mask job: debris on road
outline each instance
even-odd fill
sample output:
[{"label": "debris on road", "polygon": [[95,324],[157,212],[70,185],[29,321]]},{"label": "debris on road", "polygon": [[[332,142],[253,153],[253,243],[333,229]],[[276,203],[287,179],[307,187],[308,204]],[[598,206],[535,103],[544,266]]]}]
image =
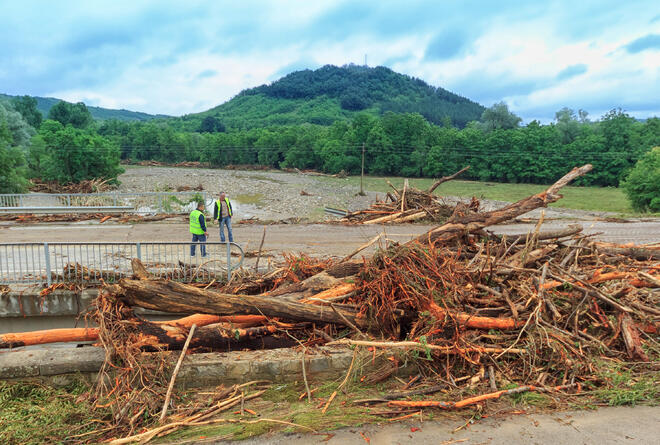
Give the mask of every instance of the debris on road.
[{"label": "debris on road", "polygon": [[[455,207],[445,203],[433,193],[439,185],[450,180],[454,179],[467,170],[469,166],[450,176],[439,179],[427,190],[421,190],[408,186],[408,181],[406,180],[402,189],[397,189],[388,181],[388,185],[392,188],[392,192],[387,192],[385,201],[377,201],[367,209],[346,213],[341,220],[342,222],[362,224],[390,224],[421,221],[433,221],[437,222],[445,220],[455,212],[464,210],[462,205]],[[466,210],[478,211],[478,201],[474,198]],[[326,212],[337,213],[331,211],[334,209],[326,209]]]},{"label": "debris on road", "polygon": [[[188,408],[185,415],[173,413],[161,427],[156,420],[168,383],[165,360],[151,351],[181,350],[193,323],[198,327],[190,344],[191,351],[225,351],[229,349],[297,347],[303,352],[318,345],[343,345],[387,357],[387,365],[360,379],[377,383],[395,374],[405,358],[421,377],[410,380],[401,393],[368,400],[368,404],[383,404],[381,415],[402,420],[430,408],[460,409],[526,391],[564,393],[608,386],[598,369],[603,360],[621,365],[635,361],[635,372],[642,372],[658,360],[660,266],[657,262],[660,246],[613,246],[595,242],[578,227],[542,233],[542,216],[533,232],[510,237],[493,235],[485,229],[561,199],[560,188],[591,170],[591,164],[571,171],[545,191],[491,212],[478,212],[478,203],[452,208],[445,223],[404,244],[391,243],[369,258],[336,260],[287,255],[285,265],[266,274],[244,272],[227,284],[183,283],[149,277],[134,259],[134,277],[103,285],[92,320],[98,324],[98,338],[106,353],[106,364],[99,378],[94,403],[111,408],[113,415],[102,438],[113,443],[145,442],[184,426],[207,424],[202,422],[231,422],[225,418],[211,419],[216,411],[208,406]],[[430,194],[404,186],[394,201],[398,214],[424,206],[431,209]],[[168,323],[147,322],[134,314],[132,307],[196,315]],[[453,400],[411,400],[410,396],[435,393],[449,387],[472,390]],[[351,378],[354,369],[352,361],[346,376],[330,398],[318,401],[318,410],[325,409]],[[228,406],[241,398],[234,387],[213,406]],[[80,334],[89,339],[89,330]],[[249,394],[259,398],[259,390]]]}]

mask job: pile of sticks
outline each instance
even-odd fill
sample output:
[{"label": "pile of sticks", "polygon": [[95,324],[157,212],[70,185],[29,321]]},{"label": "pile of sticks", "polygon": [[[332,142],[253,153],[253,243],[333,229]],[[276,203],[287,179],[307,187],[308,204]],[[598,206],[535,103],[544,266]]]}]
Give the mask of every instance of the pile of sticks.
[{"label": "pile of sticks", "polygon": [[[421,190],[409,186],[407,178],[404,182],[403,188],[399,190],[388,181],[386,182],[393,190],[387,193],[384,201],[377,201],[368,208],[349,213],[340,222],[359,224],[390,224],[425,221],[441,221],[452,215],[454,207],[442,202],[433,192],[440,184],[454,179],[469,169],[469,165],[451,176],[444,177],[438,180],[427,190]],[[474,199],[469,208],[474,211],[478,210],[478,202]]]},{"label": "pile of sticks", "polygon": [[43,181],[37,178],[31,179],[30,191],[37,193],[92,193],[108,191],[115,187],[108,183],[108,180],[99,178],[98,179],[84,180],[78,183],[61,184],[56,181]]},{"label": "pile of sticks", "polygon": [[[143,394],[161,401],[165,390],[151,388],[163,373],[163,366],[144,359],[144,352],[186,348],[187,342],[194,351],[345,345],[421,357],[417,364],[420,374],[432,382],[454,385],[463,380],[488,385],[490,392],[463,400],[413,402],[388,398],[377,401],[395,409],[441,408],[458,409],[521,391],[563,392],[588,384],[595,387],[608,385],[598,374],[599,361],[652,363],[660,357],[658,329],[660,325],[660,245],[624,246],[596,242],[576,224],[559,231],[542,231],[543,216],[532,232],[506,237],[488,233],[487,228],[560,200],[559,189],[592,169],[590,164],[573,170],[543,192],[489,213],[457,207],[447,222],[404,244],[390,244],[368,259],[316,260],[303,256],[289,256],[284,266],[263,276],[249,275],[217,289],[152,278],[137,259],[133,261],[133,276],[101,288],[94,318],[99,327],[94,333],[86,329],[84,339],[96,337],[106,350],[108,367],[103,372],[114,370],[113,378],[101,378],[96,400],[117,405],[114,432],[130,433],[120,425],[151,426],[151,420],[132,421],[147,402],[137,395]],[[132,307],[195,315],[166,323],[148,322],[134,315]],[[29,344],[17,337],[0,336],[0,346]],[[497,389],[512,382],[522,386],[515,389]],[[404,195],[402,189],[400,202],[411,202]]]}]

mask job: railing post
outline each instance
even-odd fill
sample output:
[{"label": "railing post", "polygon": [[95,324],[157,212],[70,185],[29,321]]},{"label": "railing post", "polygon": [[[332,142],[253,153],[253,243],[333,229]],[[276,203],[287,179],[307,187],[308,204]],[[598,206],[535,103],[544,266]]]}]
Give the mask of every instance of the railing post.
[{"label": "railing post", "polygon": [[162,194],[159,193],[158,196],[158,213],[163,213],[163,198]]},{"label": "railing post", "polygon": [[51,273],[50,260],[49,247],[47,242],[45,242],[44,245],[45,264],[46,268],[47,280],[47,285],[50,287],[52,283]]},{"label": "railing post", "polygon": [[66,204],[69,208],[71,205],[71,195],[68,195],[67,193],[66,198]]},{"label": "railing post", "polygon": [[231,244],[228,240],[226,243],[227,257],[227,280],[228,284],[231,279],[231,269],[232,271],[231,262]]},{"label": "railing post", "polygon": [[137,242],[136,245],[136,249],[137,259],[141,261],[142,261],[141,252],[141,246],[140,242]]}]

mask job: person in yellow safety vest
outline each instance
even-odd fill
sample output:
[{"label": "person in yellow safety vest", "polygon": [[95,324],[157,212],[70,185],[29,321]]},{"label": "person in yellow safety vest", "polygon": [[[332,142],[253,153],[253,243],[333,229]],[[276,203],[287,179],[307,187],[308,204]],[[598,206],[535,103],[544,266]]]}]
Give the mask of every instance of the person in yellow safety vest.
[{"label": "person in yellow safety vest", "polygon": [[191,258],[195,256],[196,244],[198,241],[200,244],[201,257],[207,257],[205,242],[208,234],[205,221],[204,213],[205,205],[203,202],[199,202],[195,210],[192,211],[189,216],[189,229],[192,236],[192,243],[190,247]]},{"label": "person in yellow safety vest", "polygon": [[225,237],[223,227],[226,224],[229,242],[233,242],[233,237],[231,225],[231,219],[233,215],[233,212],[231,204],[224,192],[221,192],[218,200],[215,201],[214,212],[213,218],[219,222],[219,230],[221,242],[225,242]]}]

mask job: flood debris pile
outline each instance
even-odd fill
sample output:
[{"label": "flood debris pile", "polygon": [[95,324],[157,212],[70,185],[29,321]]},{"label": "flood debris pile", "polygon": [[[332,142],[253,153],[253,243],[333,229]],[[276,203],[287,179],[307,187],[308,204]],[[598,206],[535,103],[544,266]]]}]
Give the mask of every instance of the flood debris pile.
[{"label": "flood debris pile", "polygon": [[61,184],[56,181],[43,181],[37,178],[31,179],[30,191],[36,193],[95,193],[108,191],[117,187],[109,182],[109,180],[100,178],[96,179],[84,180],[77,183]]},{"label": "flood debris pile", "polygon": [[[425,221],[430,222],[438,222],[446,220],[454,211],[454,206],[445,203],[433,193],[437,187],[443,183],[454,179],[469,169],[469,165],[452,175],[441,178],[426,190],[422,190],[408,186],[408,179],[404,183],[403,188],[399,190],[388,181],[386,182],[392,190],[386,194],[385,200],[378,200],[367,209],[360,210],[346,214],[340,222],[359,224],[390,224]],[[469,207],[474,211],[478,211],[478,201],[474,198]]]},{"label": "flood debris pile", "polygon": [[[512,394],[528,391],[564,393],[607,386],[598,370],[602,363],[636,363],[637,369],[652,369],[659,357],[660,245],[622,246],[596,242],[576,224],[554,232],[542,231],[543,216],[531,233],[504,237],[488,232],[488,227],[514,218],[562,198],[558,191],[572,180],[591,171],[590,164],[571,171],[545,191],[491,212],[477,212],[477,207],[457,206],[445,223],[404,244],[388,244],[370,258],[333,260],[288,256],[283,266],[265,275],[245,274],[236,281],[219,287],[153,279],[137,260],[133,262],[133,277],[102,287],[95,316],[99,341],[108,356],[93,403],[113,407],[107,437],[128,436],[112,443],[144,442],[176,428],[214,418],[215,408],[236,402],[236,388],[229,388],[218,403],[187,408],[162,423],[155,420],[158,406],[164,402],[167,382],[162,376],[170,374],[161,352],[169,350],[218,351],[294,347],[303,352],[320,345],[351,346],[389,355],[392,362],[365,381],[379,382],[397,373],[398,363],[412,362],[417,375],[405,386],[410,390],[353,402],[360,404],[388,404],[382,414],[404,419],[424,408],[460,409]],[[470,383],[481,395],[445,400],[410,400],[411,396],[432,393]],[[148,322],[134,315],[132,307],[196,314],[166,323]],[[352,362],[341,385],[319,408],[324,412],[355,370]],[[248,393],[258,398],[260,388]]]}]

